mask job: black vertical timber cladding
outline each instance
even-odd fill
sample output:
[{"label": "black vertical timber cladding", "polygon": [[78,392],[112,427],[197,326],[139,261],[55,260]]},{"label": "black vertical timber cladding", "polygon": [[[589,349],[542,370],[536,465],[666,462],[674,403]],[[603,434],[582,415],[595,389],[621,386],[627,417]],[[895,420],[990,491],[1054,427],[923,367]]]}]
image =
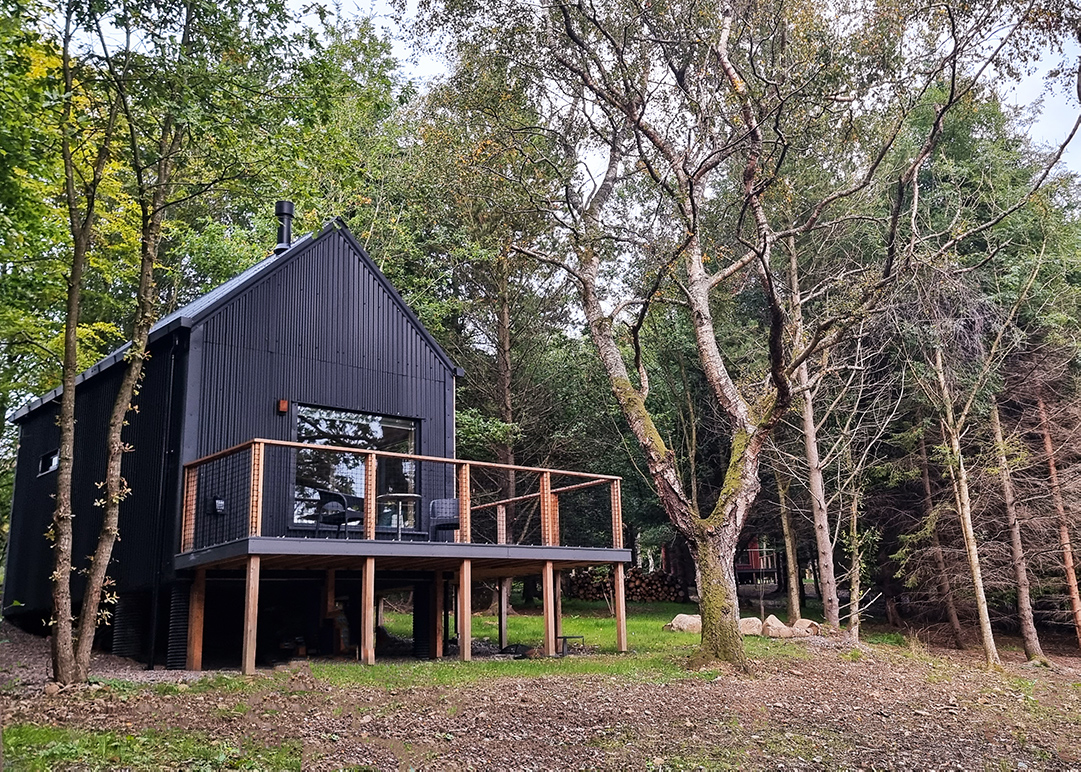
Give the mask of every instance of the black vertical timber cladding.
[{"label": "black vertical timber cladding", "polygon": [[[193,331],[193,361],[188,388],[198,391],[198,420],[186,441],[195,456],[206,455],[256,437],[295,440],[295,407],[286,415],[277,414],[277,401],[363,411],[420,420],[417,453],[436,456],[453,456],[453,372],[350,241],[338,232],[329,232],[217,310]],[[426,499],[449,495],[444,479],[436,492],[430,489],[431,479],[424,481]],[[268,452],[267,470],[285,467]],[[199,364],[194,364],[195,339],[199,339]],[[275,512],[263,511],[268,522],[274,522]],[[268,489],[268,500],[276,498]]]},{"label": "black vertical timber cladding", "polygon": [[[114,545],[108,576],[123,592],[149,590],[159,561],[172,555],[171,544],[160,545],[158,519],[162,500],[163,428],[167,420],[168,364],[172,350],[169,338],[152,348],[144,367],[144,374],[121,437],[133,449],[122,458],[122,473],[130,492],[121,504],[118,541]],[[51,607],[50,577],[54,558],[50,540],[46,539],[55,506],[56,472],[39,475],[37,464],[42,455],[56,450],[59,443],[58,402],[49,403],[22,419],[11,532],[11,547],[4,585],[4,614],[38,613]],[[73,473],[73,564],[77,570],[73,580],[74,601],[79,603],[84,583],[78,570],[86,567],[100,533],[103,512],[101,483],[105,476],[105,435],[125,367],[116,366],[77,386],[75,450]]]},{"label": "black vertical timber cladding", "polygon": [[209,317],[203,326],[198,455],[205,455],[255,437],[292,440],[294,429],[292,417],[276,413],[277,400],[422,419],[419,453],[449,456],[449,411],[447,367],[345,237],[331,232]]},{"label": "black vertical timber cladding", "polygon": [[[182,464],[253,438],[295,440],[295,408],[280,416],[276,409],[278,400],[410,418],[419,421],[418,454],[453,457],[454,370],[353,238],[335,226],[291,250],[219,298],[191,306],[196,310],[152,343],[136,403],[139,409],[129,413],[123,439],[134,448],[123,460],[123,474],[131,490],[121,507],[120,534],[109,573],[120,593],[149,592],[160,570],[161,592],[170,592],[181,511]],[[49,618],[52,550],[45,536],[54,510],[55,473],[38,476],[38,459],[58,447],[57,402],[49,401],[20,416],[20,441],[4,591],[4,615]],[[108,420],[124,369],[123,362],[88,372],[77,388],[76,462],[74,472],[74,555],[76,567],[84,567],[100,530],[99,483],[104,477],[104,441]],[[279,531],[289,521],[292,486],[289,458],[268,453],[266,502],[278,502],[263,518]],[[425,501],[452,495],[453,470],[423,467],[420,473]],[[75,578],[76,601],[82,589]]]}]

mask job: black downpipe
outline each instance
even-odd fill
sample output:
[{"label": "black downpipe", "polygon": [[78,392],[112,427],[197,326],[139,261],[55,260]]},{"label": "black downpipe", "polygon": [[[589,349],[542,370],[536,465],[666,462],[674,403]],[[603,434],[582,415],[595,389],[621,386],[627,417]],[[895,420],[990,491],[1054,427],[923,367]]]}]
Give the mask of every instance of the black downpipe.
[{"label": "black downpipe", "polygon": [[166,417],[163,437],[159,483],[158,515],[155,523],[156,565],[151,594],[151,624],[147,670],[154,670],[155,664],[157,636],[159,619],[160,592],[164,562],[164,540],[167,498],[167,486],[173,422],[172,403],[175,386],[174,381],[176,353],[178,346],[179,333],[174,332],[171,339],[164,413]]}]

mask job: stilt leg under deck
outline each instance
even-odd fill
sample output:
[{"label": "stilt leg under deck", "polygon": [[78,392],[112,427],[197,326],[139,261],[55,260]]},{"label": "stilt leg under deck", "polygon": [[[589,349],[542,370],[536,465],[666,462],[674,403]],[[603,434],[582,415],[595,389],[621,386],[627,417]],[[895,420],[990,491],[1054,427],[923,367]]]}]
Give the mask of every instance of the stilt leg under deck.
[{"label": "stilt leg under deck", "polygon": [[189,611],[187,637],[187,654],[186,669],[194,671],[202,670],[202,658],[206,573],[205,569],[197,569],[194,581],[190,589],[189,602]]},{"label": "stilt leg under deck", "polygon": [[501,650],[505,648],[509,645],[508,640],[507,619],[509,610],[509,599],[510,597],[512,578],[505,578],[500,580],[499,584],[498,621],[498,636],[499,646]]},{"label": "stilt leg under deck", "polygon": [[555,600],[553,563],[546,560],[542,572],[542,593],[544,624],[543,654],[547,657],[555,656],[556,651],[556,605]]},{"label": "stilt leg under deck", "polygon": [[324,584],[323,608],[321,621],[332,620],[333,631],[331,645],[332,654],[341,654],[341,639],[337,621],[337,611],[335,603],[336,591],[336,572],[333,568],[325,571]]},{"label": "stilt leg under deck", "polygon": [[463,661],[471,661],[471,619],[472,615],[471,600],[471,561],[467,559],[461,561],[459,580],[458,617],[457,621],[459,645],[459,658]]},{"label": "stilt leg under deck", "polygon": [[557,570],[553,574],[553,590],[555,601],[555,634],[557,646],[559,642],[557,639],[563,635],[562,616],[562,572]]},{"label": "stilt leg under deck", "polygon": [[256,650],[260,569],[260,557],[252,554],[247,560],[245,591],[244,626],[244,632],[242,656],[242,673],[248,675],[255,674]]},{"label": "stilt leg under deck", "polygon": [[360,635],[360,659],[363,664],[374,664],[375,658],[374,624],[375,608],[374,588],[375,584],[375,560],[372,556],[364,560],[361,582],[362,587],[361,591],[362,619]]},{"label": "stilt leg under deck", "polygon": [[430,634],[430,658],[435,659],[443,658],[445,591],[445,579],[441,571],[436,571],[433,584],[431,605]]},{"label": "stilt leg under deck", "polygon": [[622,563],[614,564],[614,600],[616,623],[616,635],[617,651],[624,652],[628,651],[627,642],[626,613],[624,567]]}]

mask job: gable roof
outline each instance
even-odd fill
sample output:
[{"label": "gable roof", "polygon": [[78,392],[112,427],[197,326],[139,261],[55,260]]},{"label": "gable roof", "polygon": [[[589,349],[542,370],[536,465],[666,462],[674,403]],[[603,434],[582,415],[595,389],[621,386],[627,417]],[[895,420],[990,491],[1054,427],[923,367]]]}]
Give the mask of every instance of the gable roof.
[{"label": "gable roof", "polygon": [[[226,282],[162,318],[152,326],[148,336],[148,346],[178,329],[191,328],[207,318],[228,302],[272,274],[274,270],[295,259],[320,240],[336,233],[343,237],[410,322],[416,327],[425,341],[436,353],[445,366],[459,376],[464,373],[447,355],[349,230],[342,218],[334,218],[317,233],[307,234],[292,243],[289,248],[277,254],[273,253]],[[76,376],[76,386],[122,362],[131,345],[130,340]],[[25,403],[8,418],[16,423],[43,406],[58,399],[64,388],[59,386]]]}]

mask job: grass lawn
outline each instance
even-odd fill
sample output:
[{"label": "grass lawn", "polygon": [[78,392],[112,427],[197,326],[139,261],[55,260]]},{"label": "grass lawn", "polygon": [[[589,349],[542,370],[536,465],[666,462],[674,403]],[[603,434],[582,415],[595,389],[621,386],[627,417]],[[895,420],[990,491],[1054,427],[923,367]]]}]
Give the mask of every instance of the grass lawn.
[{"label": "grass lawn", "polygon": [[[567,635],[583,635],[585,646],[597,649],[597,653],[573,655],[552,659],[492,660],[480,658],[468,663],[447,659],[440,661],[414,660],[379,662],[372,666],[338,662],[312,662],[312,672],[317,678],[336,685],[364,685],[388,689],[429,685],[452,685],[496,677],[539,677],[549,673],[568,674],[602,674],[654,681],[664,681],[692,676],[715,677],[715,672],[689,673],[683,664],[697,648],[700,634],[666,631],[662,628],[678,613],[696,613],[694,605],[672,603],[628,604],[627,626],[629,654],[617,654],[615,644],[615,622],[604,603],[569,600],[563,602],[563,632]],[[540,647],[543,637],[543,618],[538,609],[508,617],[508,638],[510,642]],[[804,650],[770,639],[747,637],[744,645],[752,659],[805,657]],[[497,618],[483,615],[473,617],[473,638],[495,640],[498,636]],[[388,631],[403,638],[410,635],[412,621],[410,615],[387,612],[384,619]]]},{"label": "grass lawn", "polygon": [[[331,687],[362,686],[386,690],[429,686],[444,687],[501,677],[542,678],[547,675],[603,675],[633,682],[663,683],[686,678],[715,678],[716,671],[688,672],[683,666],[698,644],[699,634],[669,632],[661,629],[676,613],[694,613],[695,607],[685,604],[628,604],[628,654],[615,652],[615,623],[605,604],[568,600],[564,602],[563,633],[582,636],[591,653],[550,659],[494,660],[479,658],[471,662],[401,659],[365,666],[345,661],[313,660],[310,664],[313,677]],[[16,724],[3,729],[3,758],[11,768],[34,770],[63,768],[94,769],[300,769],[300,746],[295,740],[273,746],[251,741],[232,741],[197,731],[135,729],[124,732]],[[105,690],[121,699],[143,690],[231,704],[246,693],[276,691],[285,674],[269,671],[253,679],[222,674],[208,677],[181,689],[173,684],[147,684],[115,680],[98,681]],[[538,610],[529,610],[508,619],[510,641],[538,647],[543,637],[543,619]],[[768,639],[747,638],[745,644],[752,659],[805,657],[804,649]],[[409,614],[386,613],[386,627],[397,636],[409,636],[412,622]],[[477,616],[473,620],[474,638],[496,638],[497,630],[495,617]]]}]

